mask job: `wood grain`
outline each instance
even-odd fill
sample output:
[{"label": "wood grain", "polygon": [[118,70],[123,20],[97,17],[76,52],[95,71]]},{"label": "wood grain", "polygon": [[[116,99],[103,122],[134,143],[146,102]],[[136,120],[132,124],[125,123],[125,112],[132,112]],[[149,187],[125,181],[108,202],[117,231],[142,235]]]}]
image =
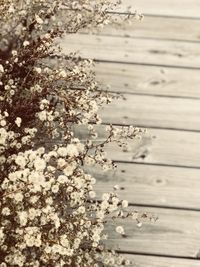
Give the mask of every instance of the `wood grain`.
[{"label": "wood grain", "polygon": [[200,265],[200,261],[198,260],[180,259],[176,258],[162,257],[156,257],[145,255],[136,255],[124,254],[122,255],[133,262],[133,267],[199,267]]},{"label": "wood grain", "polygon": [[81,56],[85,58],[100,60],[123,62],[131,63],[157,65],[168,66],[191,67],[200,68],[200,47],[198,43],[180,42],[176,42],[168,40],[138,39],[125,38],[121,37],[103,36],[92,35],[82,34],[78,34],[74,35],[69,35],[64,38],[61,45],[64,54],[68,54],[67,53],[79,51]]},{"label": "wood grain", "polygon": [[98,81],[103,84],[103,88],[107,87],[104,85],[109,85],[108,90],[115,92],[127,93],[146,94],[150,95],[173,96],[193,98],[200,98],[200,91],[199,87],[200,83],[200,75],[198,74],[199,70],[180,69],[174,68],[170,68],[151,66],[145,66],[125,64],[107,63],[100,62],[95,64],[95,69],[97,76]]},{"label": "wood grain", "polygon": [[[119,220],[113,224],[109,223],[107,229],[110,233],[108,243],[107,242],[109,248],[111,246],[123,251],[141,253],[161,255],[165,256],[170,255],[176,257],[188,257],[197,258],[199,257],[200,243],[200,213],[195,211],[171,210],[173,209],[149,208],[145,207],[141,208],[136,206],[135,209],[141,211],[153,214],[159,217],[158,221],[156,223],[147,221],[143,223],[143,228],[138,228],[135,223],[134,220],[130,219],[126,221],[122,220]],[[116,225],[122,225],[124,226],[127,237],[122,238],[119,234],[113,231]]]},{"label": "wood grain", "polygon": [[[103,110],[101,114],[105,123],[142,125],[150,128],[143,139],[129,142],[128,150],[123,151],[113,145],[109,145],[106,149],[109,157],[118,162],[119,168],[115,171],[110,171],[106,173],[92,167],[89,171],[97,178],[96,188],[100,197],[101,193],[112,189],[114,184],[118,184],[123,189],[119,190],[120,197],[127,199],[138,210],[146,211],[157,215],[160,219],[155,223],[146,221],[141,229],[132,221],[118,221],[118,225],[124,225],[127,237],[123,238],[113,231],[116,225],[109,224],[108,229],[110,236],[107,244],[113,248],[132,253],[145,254],[147,255],[126,255],[134,259],[136,267],[200,267],[200,213],[198,212],[200,205],[199,197],[200,193],[200,151],[199,147],[200,133],[200,107],[199,102],[200,92],[199,87],[200,77],[198,73],[200,66],[200,47],[198,42],[200,38],[199,28],[200,24],[199,1],[195,0],[154,0],[150,1],[142,0],[124,0],[122,8],[117,11],[126,12],[126,7],[131,5],[140,12],[147,14],[143,22],[136,22],[131,26],[127,25],[120,29],[115,29],[111,26],[106,27],[100,34],[94,35],[80,34],[66,37],[62,43],[65,54],[78,50],[83,57],[96,59],[101,62],[96,65],[97,78],[102,82],[112,85],[112,91],[125,93],[126,100],[119,100]],[[105,138],[104,126],[99,126],[97,130],[99,134],[96,143]],[[75,134],[83,140],[87,138],[86,130],[78,129]]]},{"label": "wood grain", "polygon": [[132,7],[128,9],[133,12],[136,10],[141,13],[146,14],[158,15],[163,16],[193,17],[200,18],[199,10],[200,8],[200,2],[197,0],[167,0],[163,1],[159,0],[153,0],[149,1],[145,0],[123,0],[122,3],[121,8],[118,8],[119,11],[124,12],[127,10],[127,7]]},{"label": "wood grain", "polygon": [[[183,167],[187,167],[200,168],[200,151],[199,147],[200,133],[183,131],[168,130],[162,129],[148,129],[148,133],[140,140],[133,140],[128,142],[128,151],[122,151],[117,145],[113,144],[108,145],[106,148],[109,157],[116,161],[138,162],[142,163],[162,165],[167,165]],[[98,136],[99,134],[98,140],[104,140],[106,136],[104,125],[97,128]],[[83,140],[87,137],[87,132],[83,129],[78,128],[74,134]]]},{"label": "wood grain", "polygon": [[114,185],[118,185],[121,189],[117,191],[121,199],[127,199],[131,204],[135,204],[155,206],[178,208],[193,209],[200,210],[200,178],[199,180],[200,170],[165,166],[161,166],[129,163],[117,163],[117,170],[111,170],[104,173],[100,167],[91,167],[86,170],[96,178],[97,182],[95,186],[96,191],[98,194],[99,200],[104,192],[109,192],[113,190]]},{"label": "wood grain", "polygon": [[137,126],[151,127],[168,128],[178,129],[195,130],[200,130],[200,99],[187,99],[173,98],[135,95],[125,94],[126,100],[120,99],[113,101],[113,103],[105,107],[100,113],[102,118],[104,122],[108,123],[119,124],[133,124]]},{"label": "wood grain", "polygon": [[[148,38],[159,39],[165,39],[174,40],[181,41],[179,40],[186,41],[184,40],[191,41],[200,41],[200,30],[199,32],[200,24],[200,19],[182,19],[165,17],[145,16],[142,21],[135,20],[131,23],[124,23],[120,26],[114,25],[106,25],[103,29],[99,30],[94,30],[94,32],[100,35],[118,36],[134,38],[138,38],[142,37],[146,39]],[[116,14],[116,19],[118,16]]]}]

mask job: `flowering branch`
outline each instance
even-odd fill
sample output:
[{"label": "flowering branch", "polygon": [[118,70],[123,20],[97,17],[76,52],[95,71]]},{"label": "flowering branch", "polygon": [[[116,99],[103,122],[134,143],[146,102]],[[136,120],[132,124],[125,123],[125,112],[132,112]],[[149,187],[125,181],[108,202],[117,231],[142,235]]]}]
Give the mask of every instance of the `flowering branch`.
[{"label": "flowering branch", "polygon": [[[127,138],[133,139],[143,132],[133,127],[119,129],[112,126],[107,127],[108,138],[99,144],[93,142],[89,139],[83,142],[76,137],[73,130],[74,125],[84,125],[88,127],[88,135],[95,139],[97,135],[93,125],[102,123],[97,111],[101,106],[109,103],[114,99],[113,95],[101,90],[95,79],[95,75],[92,69],[93,63],[89,60],[84,60],[74,55],[55,57],[60,51],[57,41],[65,33],[74,33],[86,27],[102,26],[112,20],[112,16],[108,11],[116,6],[105,0],[97,1],[81,0],[74,1],[64,0],[5,0],[0,0],[0,81],[0,195],[1,199],[0,208],[0,266],[43,266],[54,267],[79,266],[83,267],[94,266],[122,266],[130,263],[114,252],[110,252],[103,243],[105,237],[104,228],[107,221],[106,217],[111,215],[113,219],[130,217],[132,213],[123,211],[128,207],[128,202],[119,200],[116,192],[102,195],[102,202],[95,200],[95,178],[83,171],[86,164],[99,164],[105,170],[115,167],[111,160],[107,159],[104,150],[105,145],[111,142],[117,142],[120,146],[124,146]],[[116,231],[120,234],[125,235],[122,226],[117,226]]]}]

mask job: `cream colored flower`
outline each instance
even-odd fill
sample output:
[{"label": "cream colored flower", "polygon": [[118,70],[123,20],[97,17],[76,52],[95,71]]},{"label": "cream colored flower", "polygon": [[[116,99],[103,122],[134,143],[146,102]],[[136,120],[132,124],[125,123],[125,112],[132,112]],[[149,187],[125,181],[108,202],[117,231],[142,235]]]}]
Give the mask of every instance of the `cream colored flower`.
[{"label": "cream colored flower", "polygon": [[4,68],[2,64],[0,64],[0,73],[3,73],[4,72]]},{"label": "cream colored flower", "polygon": [[44,22],[41,18],[41,17],[36,14],[35,17],[36,22],[39,24],[43,24]]},{"label": "cream colored flower", "polygon": [[15,123],[19,128],[21,126],[22,120],[20,117],[17,117],[15,121]]},{"label": "cream colored flower", "polygon": [[125,233],[124,228],[121,226],[117,226],[116,228],[116,232],[122,235],[126,234]]}]

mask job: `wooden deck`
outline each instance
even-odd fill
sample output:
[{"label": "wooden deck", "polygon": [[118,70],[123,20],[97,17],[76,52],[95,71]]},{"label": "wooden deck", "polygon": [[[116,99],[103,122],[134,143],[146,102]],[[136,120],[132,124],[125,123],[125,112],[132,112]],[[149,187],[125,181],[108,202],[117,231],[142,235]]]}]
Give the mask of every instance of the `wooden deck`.
[{"label": "wooden deck", "polygon": [[[133,4],[135,9],[144,13],[145,17],[144,21],[118,29],[109,26],[100,34],[93,35],[79,34],[67,38],[63,44],[64,52],[79,51],[83,57],[93,58],[97,60],[96,70],[98,79],[111,85],[111,90],[124,93],[126,100],[117,101],[102,111],[103,122],[120,125],[129,124],[148,128],[149,134],[139,143],[130,143],[129,151],[123,152],[111,145],[108,149],[108,153],[113,160],[117,161],[119,166],[117,171],[104,174],[98,170],[93,170],[98,181],[97,186],[99,193],[112,188],[115,183],[125,188],[120,193],[121,197],[127,199],[131,205],[140,210],[151,212],[160,218],[156,223],[146,222],[141,229],[128,220],[125,226],[127,237],[122,239],[116,234],[110,242],[123,253],[128,253],[127,257],[133,259],[136,267],[200,267],[200,0],[124,0],[124,6],[118,12],[126,12],[126,6]],[[99,138],[103,138],[104,133],[99,126]],[[150,135],[154,137],[151,141]]]}]

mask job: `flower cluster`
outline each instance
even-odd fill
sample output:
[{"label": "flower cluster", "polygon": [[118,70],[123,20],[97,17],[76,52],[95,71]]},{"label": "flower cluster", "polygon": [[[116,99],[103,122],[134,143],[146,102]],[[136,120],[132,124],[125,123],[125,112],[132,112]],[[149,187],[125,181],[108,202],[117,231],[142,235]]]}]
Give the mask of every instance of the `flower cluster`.
[{"label": "flower cluster", "polygon": [[[101,119],[98,114],[98,109],[103,105],[110,103],[114,96],[102,90],[96,82],[92,67],[93,63],[89,60],[83,60],[76,55],[58,56],[59,48],[56,44],[57,38],[66,33],[74,33],[83,28],[106,24],[110,18],[110,13],[105,11],[112,9],[115,5],[111,5],[107,0],[96,1],[82,0],[71,1],[67,0],[0,0],[0,71],[0,195],[1,199],[0,208],[0,267],[13,266],[83,267],[94,266],[117,266],[128,265],[129,261],[107,249],[103,241],[107,236],[105,232],[107,217],[118,218],[132,217],[135,221],[140,217],[133,212],[127,211],[128,201],[118,199],[116,191],[103,194],[101,201],[96,199],[95,186],[96,179],[84,170],[84,166],[98,164],[105,170],[115,168],[115,164],[105,156],[104,146],[113,141],[124,147],[128,138],[134,138],[142,134],[142,130],[132,127],[119,128],[112,126],[106,126],[108,137],[102,142],[96,142],[97,135],[94,124],[101,124]],[[76,135],[75,127],[87,127],[88,136],[84,141]],[[122,226],[116,225],[116,231],[121,235],[126,235]]]}]

